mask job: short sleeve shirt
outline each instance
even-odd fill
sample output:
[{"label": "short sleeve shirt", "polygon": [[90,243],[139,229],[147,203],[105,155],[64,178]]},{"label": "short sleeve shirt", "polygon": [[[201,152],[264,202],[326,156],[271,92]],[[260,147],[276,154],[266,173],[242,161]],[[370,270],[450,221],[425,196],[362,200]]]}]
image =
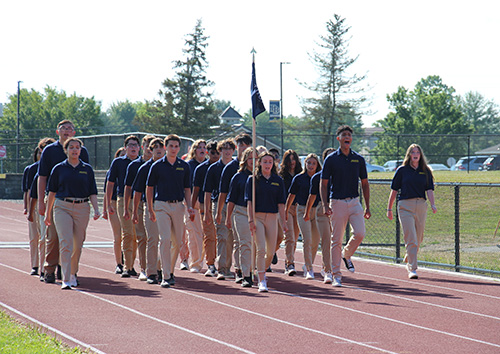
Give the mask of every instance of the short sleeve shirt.
[{"label": "short sleeve shirt", "polygon": [[226,195],[229,191],[230,184],[231,180],[233,177],[237,172],[239,168],[239,159],[235,158],[227,164],[224,168],[222,172],[220,184],[219,189],[221,194],[222,193],[226,193]]},{"label": "short sleeve shirt", "polygon": [[300,173],[293,178],[291,185],[289,189],[289,194],[295,195],[295,199],[297,203],[302,206],[306,205],[309,194],[310,185],[311,177],[306,173]]},{"label": "short sleeve shirt", "polygon": [[185,189],[191,187],[190,178],[190,169],[188,164],[184,161],[177,157],[175,163],[171,164],[169,163],[166,156],[153,163],[148,175],[147,184],[148,187],[156,187],[155,200],[160,201],[184,201]]},{"label": "short sleeve shirt", "polygon": [[219,188],[222,172],[225,166],[221,159],[209,166],[207,173],[205,177],[205,180],[203,188],[204,192],[211,193],[211,201],[218,201],[219,192]]},{"label": "short sleeve shirt", "polygon": [[367,177],[366,163],[363,157],[357,153],[351,150],[347,156],[343,154],[339,147],[339,149],[329,155],[325,160],[321,176],[322,179],[327,179],[331,181],[330,196],[331,199],[342,199],[359,197],[359,192],[358,188],[360,179],[366,179]]},{"label": "short sleeve shirt", "polygon": [[[262,176],[256,181],[255,202],[255,212],[272,213],[278,213],[278,204],[285,204],[286,200],[285,186],[282,178],[276,174],[272,174],[268,180]],[[249,176],[246,183],[245,190],[245,201],[252,201],[252,180],[253,176]]]},{"label": "short sleeve shirt", "polygon": [[251,173],[247,168],[244,171],[236,173],[231,180],[228,194],[227,198],[227,202],[231,202],[239,206],[245,206],[248,204],[245,200],[245,189],[247,180]]},{"label": "short sleeve shirt", "polygon": [[56,192],[56,198],[87,198],[91,195],[97,195],[97,190],[93,168],[88,164],[80,160],[80,162],[75,168],[66,160],[54,166],[49,178],[48,183],[49,192]]},{"label": "short sleeve shirt", "polygon": [[113,183],[117,186],[117,196],[123,197],[124,193],[125,179],[128,165],[133,161],[125,155],[124,156],[118,157],[113,160],[110,167],[108,180]]},{"label": "short sleeve shirt", "polygon": [[399,197],[400,200],[416,198],[426,198],[425,192],[428,190],[434,190],[434,186],[432,178],[430,174],[426,174],[420,167],[415,169],[408,165],[398,167],[391,183],[391,189],[398,191],[401,190]]}]

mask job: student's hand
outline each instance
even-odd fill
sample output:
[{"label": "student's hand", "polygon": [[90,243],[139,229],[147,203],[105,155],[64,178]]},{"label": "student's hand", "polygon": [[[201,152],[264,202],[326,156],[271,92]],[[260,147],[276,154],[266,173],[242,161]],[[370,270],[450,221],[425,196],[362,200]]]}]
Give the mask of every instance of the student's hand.
[{"label": "student's hand", "polygon": [[132,216],[132,220],[133,224],[138,224],[139,222],[138,218],[138,214],[137,212],[133,212]]},{"label": "student's hand", "polygon": [[249,224],[250,230],[253,236],[254,235],[255,237],[256,230],[256,226],[254,221],[251,221]]},{"label": "student's hand", "polygon": [[324,214],[328,216],[331,216],[333,213],[330,207],[328,206],[323,205],[324,210]]},{"label": "student's hand", "polygon": [[435,214],[437,211],[437,209],[435,205],[431,205],[432,212]]},{"label": "student's hand", "polygon": [[124,212],[123,217],[125,220],[129,220],[130,219],[130,215],[128,209],[125,209]]},{"label": "student's hand", "polygon": [[50,226],[52,224],[52,220],[50,212],[49,215],[45,218],[44,223],[46,226]]},{"label": "student's hand", "polygon": [[226,217],[225,224],[228,229],[231,229],[232,227],[232,225],[230,217]]},{"label": "student's hand", "polygon": [[23,214],[26,215],[28,214],[28,209],[26,208],[23,209]]},{"label": "student's hand", "polygon": [[101,215],[99,211],[100,210],[95,210],[93,219],[96,220],[98,220],[99,219]]},{"label": "student's hand", "polygon": [[213,221],[212,215],[209,211],[209,213],[205,213],[204,216],[204,221],[206,225],[209,225],[214,222]]},{"label": "student's hand", "polygon": [[107,210],[103,210],[102,217],[102,218],[106,220],[108,219],[108,215]]},{"label": "student's hand", "polygon": [[371,213],[369,208],[366,208],[364,213],[364,217],[365,219],[369,219],[371,217]]},{"label": "student's hand", "polygon": [[38,211],[39,215],[44,216],[45,214],[46,206],[43,200],[39,200],[38,203]]},{"label": "student's hand", "polygon": [[149,212],[149,217],[152,222],[156,222],[156,215],[154,211],[152,210],[150,211]]},{"label": "student's hand", "polygon": [[310,220],[310,216],[309,213],[305,213],[303,217],[304,221],[309,221]]},{"label": "student's hand", "polygon": [[115,209],[113,205],[111,204],[109,204],[108,209],[108,214],[115,214]]},{"label": "student's hand", "polygon": [[34,220],[33,216],[31,212],[29,212],[27,216],[27,220],[31,222],[35,221]]},{"label": "student's hand", "polygon": [[284,233],[288,232],[289,228],[288,230],[288,226],[286,222],[283,222],[282,228]]},{"label": "student's hand", "polygon": [[392,210],[387,210],[387,214],[386,214],[388,219],[391,220],[393,220],[393,214]]},{"label": "student's hand", "polygon": [[222,216],[218,213],[216,214],[215,223],[217,224],[221,224],[222,218]]},{"label": "student's hand", "polygon": [[193,222],[195,218],[195,212],[193,208],[192,207],[188,207],[187,212],[188,210],[189,218],[190,219],[192,223]]}]

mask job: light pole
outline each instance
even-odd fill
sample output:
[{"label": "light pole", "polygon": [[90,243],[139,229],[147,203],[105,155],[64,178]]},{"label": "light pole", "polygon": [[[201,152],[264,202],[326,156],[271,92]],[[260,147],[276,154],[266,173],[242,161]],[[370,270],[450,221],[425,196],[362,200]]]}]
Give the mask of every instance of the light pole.
[{"label": "light pole", "polygon": [[280,131],[281,141],[281,156],[283,156],[284,152],[283,132],[283,98],[282,79],[282,68],[283,64],[290,64],[290,62],[280,62],[280,121],[281,127]]},{"label": "light pole", "polygon": [[17,141],[16,148],[16,172],[19,173],[19,167],[20,153],[19,149],[20,139],[20,83],[23,81],[18,81],[17,90],[17,130],[16,143]]}]

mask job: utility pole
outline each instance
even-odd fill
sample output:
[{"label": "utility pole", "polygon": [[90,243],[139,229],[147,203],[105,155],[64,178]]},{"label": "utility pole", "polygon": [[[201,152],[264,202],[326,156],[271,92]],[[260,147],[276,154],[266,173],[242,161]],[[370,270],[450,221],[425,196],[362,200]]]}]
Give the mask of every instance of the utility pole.
[{"label": "utility pole", "polygon": [[290,64],[290,62],[280,62],[280,127],[281,147],[281,156],[285,155],[284,154],[284,141],[283,136],[284,132],[283,125],[283,99],[282,78],[282,68],[283,64]]},{"label": "utility pole", "polygon": [[17,125],[16,146],[16,173],[19,173],[19,169],[20,151],[19,145],[20,143],[20,83],[23,81],[18,81],[17,90]]}]

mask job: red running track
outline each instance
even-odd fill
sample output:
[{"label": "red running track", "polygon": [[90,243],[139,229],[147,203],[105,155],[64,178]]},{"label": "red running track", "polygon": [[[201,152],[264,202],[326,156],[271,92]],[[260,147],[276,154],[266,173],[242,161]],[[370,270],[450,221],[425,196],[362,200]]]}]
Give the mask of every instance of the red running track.
[{"label": "red running track", "polygon": [[[43,328],[65,342],[100,353],[320,353],[500,353],[500,281],[420,268],[418,280],[408,280],[403,266],[354,258],[356,273],[344,272],[344,287],[336,288],[322,283],[318,271],[315,280],[306,281],[302,276],[288,277],[283,274],[283,251],[278,252],[280,261],[269,275],[269,293],[258,293],[256,288],[245,289],[229,280],[221,281],[198,274],[176,270],[176,287],[166,289],[131,278],[125,280],[114,274],[114,259],[110,245],[112,238],[109,225],[105,220],[90,221],[87,238],[88,247],[83,250],[79,275],[81,285],[78,290],[62,291],[59,284],[45,284],[29,274],[29,253],[27,247],[27,225],[20,202],[1,201],[0,209],[0,308],[16,318]],[[297,251],[297,269],[302,267],[302,253]],[[14,242],[25,242],[14,248],[6,248]],[[321,257],[316,257],[316,270],[320,269]]]}]

